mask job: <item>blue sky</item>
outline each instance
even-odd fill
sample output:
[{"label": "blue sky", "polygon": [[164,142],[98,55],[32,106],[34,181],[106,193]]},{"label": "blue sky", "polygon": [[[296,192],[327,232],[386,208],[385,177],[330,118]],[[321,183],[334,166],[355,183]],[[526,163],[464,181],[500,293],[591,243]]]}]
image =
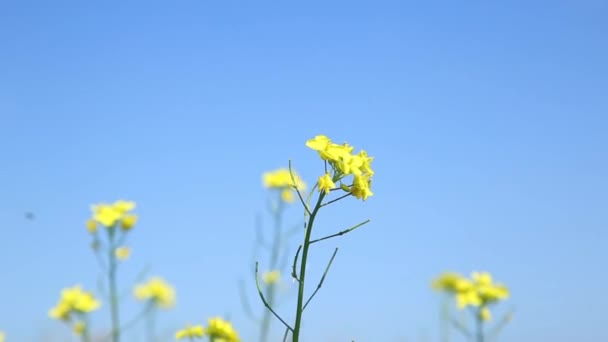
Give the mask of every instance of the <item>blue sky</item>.
[{"label": "blue sky", "polygon": [[[45,316],[63,287],[77,283],[95,289],[96,265],[83,224],[93,203],[124,198],[137,201],[141,219],[130,240],[134,255],[120,272],[125,285],[145,265],[174,284],[178,292],[178,307],[159,316],[161,331],[228,312],[246,340],[254,340],[255,327],[243,314],[236,282],[250,272],[255,214],[263,214],[268,193],[262,188],[261,173],[286,165],[289,158],[310,185],[322,171],[322,163],[303,143],[318,133],[365,149],[375,157],[374,196],[364,203],[353,199],[328,208],[319,219],[319,236],[371,218],[370,225],[314,249],[311,278],[319,276],[334,247],[341,247],[324,287],[307,312],[304,341],[438,341],[438,296],[429,290],[429,281],[443,270],[488,270],[511,288],[512,296],[495,314],[515,308],[515,319],[502,334],[502,341],[594,342],[608,339],[605,321],[608,249],[608,104],[607,2],[585,1],[439,2],[316,2],[296,3],[215,1],[127,2],[4,1],[0,6],[0,197],[2,290],[0,294],[0,328],[8,332],[9,341],[40,341],[52,334],[66,334],[64,327]],[[93,316],[98,328],[108,324],[107,306]],[[295,224],[301,219],[301,208],[294,206],[286,218]],[[124,315],[135,313],[138,304],[128,299]],[[291,301],[278,309],[291,318]],[[28,209],[36,213],[34,222],[22,218]],[[262,310],[251,287],[251,300]]]}]

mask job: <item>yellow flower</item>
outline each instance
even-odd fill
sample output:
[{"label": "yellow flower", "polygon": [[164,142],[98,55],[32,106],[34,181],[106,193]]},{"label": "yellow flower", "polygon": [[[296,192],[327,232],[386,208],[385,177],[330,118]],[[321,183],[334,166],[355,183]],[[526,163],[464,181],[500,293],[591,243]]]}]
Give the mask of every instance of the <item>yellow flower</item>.
[{"label": "yellow flower", "polygon": [[49,314],[50,317],[56,319],[66,321],[70,320],[72,313],[85,314],[98,309],[102,304],[96,299],[92,293],[85,291],[78,285],[62,290],[60,299],[56,306],[50,309]]},{"label": "yellow flower", "polygon": [[147,283],[136,286],[134,293],[135,297],[140,300],[145,301],[151,300],[157,305],[164,308],[170,308],[175,304],[176,298],[175,291],[172,286],[159,277],[155,277],[150,279]]},{"label": "yellow flower", "polygon": [[353,149],[354,148],[346,143],[340,145],[332,143],[328,137],[324,135],[318,135],[311,139],[306,142],[306,146],[318,152],[321,158],[328,161],[334,162],[338,162],[349,157]]},{"label": "yellow flower", "polygon": [[89,233],[94,234],[97,232],[97,224],[95,220],[91,219],[89,219],[86,223],[86,227],[89,232]]},{"label": "yellow flower", "polygon": [[81,336],[85,331],[86,329],[86,325],[85,323],[81,321],[77,321],[73,326],[73,331],[77,336]]},{"label": "yellow flower", "polygon": [[323,191],[327,194],[329,194],[330,190],[336,187],[329,174],[329,172],[318,178],[318,184],[319,192]]},{"label": "yellow flower", "polygon": [[188,324],[185,328],[180,330],[176,332],[175,337],[176,340],[187,339],[193,340],[196,338],[200,338],[204,337],[205,333],[204,328],[200,325],[196,325],[192,326]]},{"label": "yellow flower", "polygon": [[354,182],[351,188],[351,192],[356,198],[361,199],[364,201],[369,197],[374,195],[370,188],[370,184],[371,182],[369,174],[354,175]]},{"label": "yellow flower", "polygon": [[210,318],[208,322],[207,333],[210,337],[212,341],[238,342],[240,342],[240,339],[236,330],[232,327],[231,323],[219,317],[213,317],[215,318]]},{"label": "yellow flower", "polygon": [[306,189],[306,184],[296,172],[292,168],[293,174],[293,181],[289,169],[282,168],[273,171],[267,172],[263,174],[263,182],[265,187],[267,188],[280,190],[282,200],[289,203],[293,202],[294,198],[293,191],[296,186],[297,190],[302,191]]},{"label": "yellow flower", "polygon": [[480,319],[484,321],[490,321],[492,317],[491,313],[488,307],[486,306],[485,306],[480,309],[479,314]]},{"label": "yellow flower", "polygon": [[446,272],[432,282],[432,286],[434,289],[447,292],[455,295],[456,301],[458,308],[462,309],[468,306],[480,307],[479,312],[479,317],[484,320],[491,320],[491,315],[488,306],[490,303],[505,299],[509,296],[509,290],[503,285],[494,283],[490,274],[486,272],[473,272],[470,280],[457,273],[451,272]]},{"label": "yellow flower", "polygon": [[126,231],[129,230],[136,224],[138,219],[137,215],[133,214],[128,214],[124,216],[121,221],[121,228]]},{"label": "yellow flower", "polygon": [[136,206],[135,202],[120,200],[110,204],[103,203],[91,206],[91,209],[93,213],[93,220],[108,228],[115,226],[119,221],[124,229],[130,229],[135,223],[137,219],[135,215],[129,214]]},{"label": "yellow flower", "polygon": [[266,272],[262,275],[262,278],[263,282],[269,285],[277,283],[279,280],[281,275],[279,270],[272,270],[274,271]]},{"label": "yellow flower", "polygon": [[466,279],[463,276],[457,273],[453,272],[446,272],[433,280],[432,285],[431,285],[433,289],[443,291],[452,292],[456,292],[458,287],[458,283]]},{"label": "yellow flower", "polygon": [[6,334],[4,332],[0,331],[0,342],[5,342]]},{"label": "yellow flower", "polygon": [[127,247],[119,247],[115,249],[115,255],[118,260],[123,261],[129,258],[130,254],[130,249]]},{"label": "yellow flower", "polygon": [[[306,142],[306,146],[318,152],[321,158],[330,164],[334,173],[328,178],[342,180],[343,176],[354,175],[353,186],[341,185],[342,189],[349,192],[359,199],[365,200],[374,194],[371,190],[371,178],[374,174],[371,164],[373,157],[368,156],[367,152],[362,150],[357,154],[352,154],[354,147],[346,143],[341,145],[333,143],[326,135],[318,135]],[[319,186],[326,185],[319,182]],[[322,190],[327,192],[327,188]]]}]

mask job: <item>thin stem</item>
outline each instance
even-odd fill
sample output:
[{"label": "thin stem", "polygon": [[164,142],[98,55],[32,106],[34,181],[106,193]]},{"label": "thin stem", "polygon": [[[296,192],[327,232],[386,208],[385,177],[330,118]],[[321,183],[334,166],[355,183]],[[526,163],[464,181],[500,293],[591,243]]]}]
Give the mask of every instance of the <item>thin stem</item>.
[{"label": "thin stem", "polygon": [[307,226],[302,251],[302,260],[300,266],[300,279],[298,289],[298,298],[296,310],[296,319],[293,334],[292,342],[299,342],[299,338],[301,326],[303,311],[305,285],[306,267],[308,256],[308,250],[309,252],[311,234],[315,218],[321,206],[322,201],[325,196],[325,192],[320,192],[318,199],[313,211],[310,215]]},{"label": "thin stem", "polygon": [[87,316],[85,315],[83,319],[84,323],[84,329],[82,337],[82,342],[90,342],[90,337],[89,320]]},{"label": "thin stem", "polygon": [[263,294],[259,283],[258,268],[258,262],[256,262],[255,272],[256,284],[257,289],[260,297],[265,306],[274,314],[274,316],[278,318],[285,326],[287,328],[293,331],[293,328],[288,324],[271,308]]},{"label": "thin stem", "polygon": [[337,198],[322,204],[321,206],[326,206],[333,203],[343,199],[352,195],[353,194],[350,193],[346,194]]},{"label": "thin stem", "polygon": [[[136,323],[147,315],[149,311],[153,310],[154,306],[153,302],[149,301],[146,305],[138,314],[125,324],[119,329],[122,333],[133,327]],[[109,337],[104,338],[105,341],[107,339],[111,336],[107,336]],[[113,330],[112,333],[113,335]]]},{"label": "thin stem", "polygon": [[484,342],[483,325],[483,321],[481,315],[481,306],[478,310],[476,317],[476,338],[477,342]]},{"label": "thin stem", "polygon": [[155,328],[156,310],[150,310],[147,312],[146,319],[146,329],[147,341],[151,342],[156,341],[155,330]]},{"label": "thin stem", "polygon": [[117,264],[115,256],[114,246],[114,242],[115,234],[116,227],[112,227],[108,229],[109,237],[109,275],[108,273],[109,281],[109,290],[111,310],[112,332],[112,342],[120,342],[120,327],[119,310],[118,295],[116,274],[117,268]]},{"label": "thin stem", "polygon": [[508,323],[512,318],[514,311],[515,310],[511,310],[507,313],[503,317],[492,330],[488,333],[488,337],[490,337],[490,341],[491,340],[495,339],[502,330]]},{"label": "thin stem", "polygon": [[297,275],[296,270],[296,266],[299,254],[302,248],[302,245],[299,245],[297,251],[295,255],[294,260],[292,267],[292,277],[299,282],[300,282],[300,280]]},{"label": "thin stem", "polygon": [[[276,270],[279,258],[282,236],[282,215],[284,207],[284,202],[279,198],[276,206],[274,206],[274,232],[269,263],[270,272]],[[260,342],[265,342],[267,341],[271,323],[270,311],[265,311],[262,320],[262,324],[260,332]],[[266,298],[268,298],[268,302],[271,307],[275,305],[275,294],[274,287],[272,284],[266,287]],[[295,183],[292,174],[292,181]]]},{"label": "thin stem", "polygon": [[370,222],[371,220],[367,219],[369,220],[367,220],[352,227],[334,234],[310,241],[311,244],[325,240],[335,237],[343,235],[352,231]]},{"label": "thin stem", "polygon": [[299,190],[295,181],[295,177],[294,177],[291,164],[291,160],[288,161],[289,170],[292,182],[293,182],[292,186],[295,190],[308,215],[311,215],[311,213]]},{"label": "thin stem", "polygon": [[335,249],[321,278],[319,283],[318,283],[317,287],[313,293],[303,306],[302,310],[304,310],[323,285],[326,276],[329,270],[338,251],[338,248],[335,248]]}]

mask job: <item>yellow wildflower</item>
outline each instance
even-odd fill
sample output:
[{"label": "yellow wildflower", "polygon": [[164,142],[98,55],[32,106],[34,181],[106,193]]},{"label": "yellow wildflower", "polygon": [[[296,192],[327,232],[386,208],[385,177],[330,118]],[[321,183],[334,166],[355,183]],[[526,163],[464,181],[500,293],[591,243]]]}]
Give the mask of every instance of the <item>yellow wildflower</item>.
[{"label": "yellow wildflower", "polygon": [[56,306],[49,310],[49,317],[56,319],[66,321],[70,320],[72,313],[80,314],[87,313],[96,310],[101,306],[100,302],[96,299],[92,293],[85,291],[78,285],[62,290],[60,299]]},{"label": "yellow wildflower", "polygon": [[329,194],[330,190],[336,187],[329,174],[329,172],[318,178],[318,184],[319,192],[323,191],[327,194]]},{"label": "yellow wildflower", "polygon": [[176,340],[187,339],[193,340],[196,338],[200,338],[204,337],[205,332],[203,327],[200,325],[196,325],[192,326],[188,324],[185,328],[180,330],[176,332],[175,337]]},{"label": "yellow wildflower", "polygon": [[130,254],[130,249],[127,247],[119,247],[115,249],[115,255],[118,260],[123,261],[129,258]]},{"label": "yellow wildflower", "polygon": [[368,197],[373,196],[373,192],[371,191],[370,186],[371,181],[368,174],[363,174],[359,175],[354,175],[354,182],[351,188],[351,192],[356,198],[361,199],[365,201]]},{"label": "yellow wildflower", "polygon": [[0,331],[0,342],[5,342],[6,336],[6,334],[4,332]]},{"label": "yellow wildflower", "polygon": [[488,321],[491,320],[492,317],[491,312],[487,306],[483,306],[479,311],[479,315],[480,319],[484,321]]},{"label": "yellow wildflower", "polygon": [[86,223],[86,227],[89,232],[89,233],[94,234],[97,232],[97,224],[95,220],[91,219],[89,219]]},{"label": "yellow wildflower", "polygon": [[136,286],[134,294],[137,299],[144,301],[150,300],[161,307],[166,308],[170,308],[175,304],[176,298],[175,291],[172,286],[159,277],[155,277],[150,279],[147,283]]},{"label": "yellow wildflower", "polygon": [[293,191],[296,186],[297,190],[302,191],[306,189],[306,184],[296,172],[292,168],[293,176],[293,181],[289,169],[283,168],[272,171],[263,173],[263,183],[266,188],[281,190],[281,196],[282,200],[289,203],[293,202],[294,198]]},{"label": "yellow wildflower", "polygon": [[232,327],[231,323],[219,317],[213,317],[215,318],[210,318],[208,322],[207,333],[213,341],[219,341],[217,340],[228,342],[240,342],[240,339],[236,330]]},{"label": "yellow wildflower", "polygon": [[77,321],[73,326],[72,329],[75,335],[80,336],[84,333],[86,329],[86,325],[85,323],[81,321]]},{"label": "yellow wildflower", "polygon": [[[353,186],[341,185],[342,189],[351,193],[357,198],[365,201],[368,197],[373,195],[371,188],[371,177],[375,174],[370,165],[374,158],[367,155],[367,151],[362,150],[357,154],[352,154],[354,147],[346,143],[341,145],[333,143],[326,135],[318,135],[306,142],[306,146],[318,152],[321,158],[326,161],[331,165],[334,172],[329,178],[341,180],[345,176],[354,175]],[[319,186],[323,185],[319,182]]]},{"label": "yellow wildflower", "polygon": [[135,215],[129,214],[136,206],[135,202],[120,200],[110,204],[103,203],[91,206],[91,209],[93,213],[93,220],[108,228],[116,225],[117,223],[121,223],[123,229],[130,229],[135,223],[137,219]]},{"label": "yellow wildflower", "polygon": [[137,222],[138,218],[138,216],[133,214],[128,214],[124,216],[121,221],[121,228],[126,231],[131,229]]},{"label": "yellow wildflower", "polygon": [[263,282],[269,285],[277,283],[279,280],[281,275],[279,270],[272,270],[274,271],[266,272],[262,275],[262,278]]}]

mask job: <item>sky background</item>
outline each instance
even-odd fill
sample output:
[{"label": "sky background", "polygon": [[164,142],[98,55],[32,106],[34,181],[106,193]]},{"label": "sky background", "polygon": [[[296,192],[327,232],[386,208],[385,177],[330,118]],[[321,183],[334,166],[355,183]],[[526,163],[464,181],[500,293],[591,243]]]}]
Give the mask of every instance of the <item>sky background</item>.
[{"label": "sky background", "polygon": [[[513,296],[495,310],[496,317],[512,307],[517,312],[500,341],[598,342],[607,340],[608,238],[608,44],[608,1],[412,2],[307,1],[303,2],[170,1],[38,2],[22,0],[0,3],[0,274],[0,330],[6,330],[10,341],[51,341],[50,336],[70,336],[66,328],[46,316],[62,288],[78,283],[95,290],[97,267],[84,226],[90,204],[124,198],[136,201],[140,220],[128,241],[134,252],[119,274],[126,290],[137,271],[147,265],[177,288],[178,306],[159,315],[159,332],[170,332],[187,322],[205,322],[209,316],[229,314],[245,341],[254,341],[258,331],[243,313],[236,282],[249,275],[250,301],[261,311],[250,274],[255,262],[251,256],[256,214],[261,214],[270,229],[264,203],[271,195],[262,186],[261,173],[287,165],[288,159],[311,185],[324,169],[316,154],[303,143],[319,133],[366,150],[375,158],[374,196],[364,203],[351,198],[330,207],[320,213],[316,234],[325,235],[367,219],[373,222],[357,231],[314,248],[309,277],[312,286],[335,246],[341,248],[323,288],[306,312],[303,341],[438,341],[438,295],[429,289],[431,279],[443,271],[487,270],[510,287]],[[108,327],[108,305],[92,316],[97,329]],[[288,223],[301,223],[302,208],[295,205],[285,214]],[[124,317],[136,313],[139,305],[127,297]],[[277,309],[291,319],[293,305],[288,301]],[[137,328],[129,341],[140,341],[141,328]],[[25,211],[35,212],[35,220],[24,219]]]}]

